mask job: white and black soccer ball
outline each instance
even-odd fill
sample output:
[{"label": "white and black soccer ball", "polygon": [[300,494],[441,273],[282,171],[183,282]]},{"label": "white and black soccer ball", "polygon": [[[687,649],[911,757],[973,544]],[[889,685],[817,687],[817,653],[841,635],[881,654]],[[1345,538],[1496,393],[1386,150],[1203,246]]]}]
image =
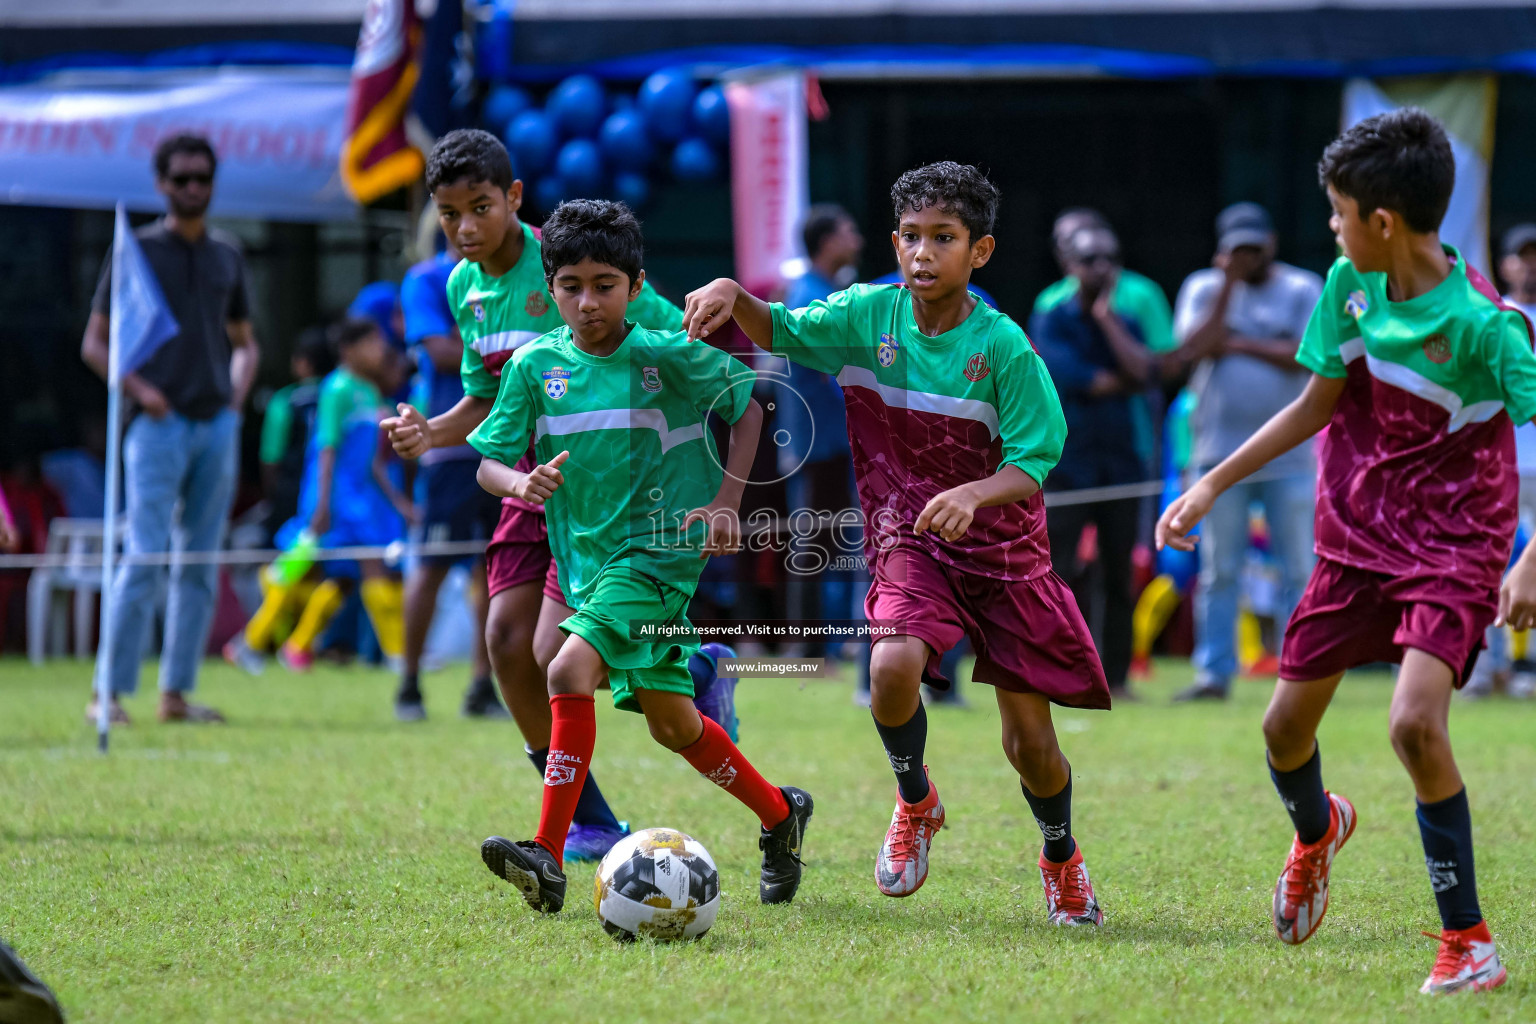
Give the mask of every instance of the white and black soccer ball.
[{"label": "white and black soccer ball", "polygon": [[720,884],[717,868],[709,852],[697,840],[675,829],[653,828],[630,835],[613,847],[600,863],[596,871],[594,905],[606,931],[621,941],[644,937],[664,941],[701,938],[715,922],[719,905]]}]

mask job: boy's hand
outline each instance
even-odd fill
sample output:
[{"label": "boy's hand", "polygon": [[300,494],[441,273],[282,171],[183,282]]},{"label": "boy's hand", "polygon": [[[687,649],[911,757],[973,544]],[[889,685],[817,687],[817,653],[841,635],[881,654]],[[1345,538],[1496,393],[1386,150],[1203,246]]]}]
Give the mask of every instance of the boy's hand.
[{"label": "boy's hand", "polygon": [[13,553],[19,549],[21,539],[19,534],[12,523],[2,515],[0,515],[0,552]]},{"label": "boy's hand", "polygon": [[1202,482],[1197,482],[1194,486],[1170,503],[1159,518],[1155,528],[1155,543],[1158,550],[1168,547],[1187,552],[1194,550],[1198,537],[1188,537],[1189,532],[1210,510],[1214,497]]},{"label": "boy's hand", "polygon": [[408,403],[400,403],[397,407],[398,415],[381,420],[380,426],[387,434],[395,452],[403,458],[416,459],[431,448],[430,432],[427,421],[421,412]]},{"label": "boy's hand", "polygon": [[685,299],[684,318],[684,328],[690,340],[697,341],[717,331],[731,319],[739,287],[734,280],[722,278],[711,282],[707,285],[688,294]]},{"label": "boy's hand", "polygon": [[308,527],[310,532],[317,540],[329,532],[331,522],[329,508],[316,508],[312,514]]},{"label": "boy's hand", "polygon": [[681,526],[684,534],[694,521],[704,522],[706,529],[706,539],[699,556],[703,560],[714,555],[728,555],[739,551],[742,543],[738,511],[732,503],[717,501],[688,513]]},{"label": "boy's hand", "polygon": [[1498,615],[1495,621],[1496,626],[1508,626],[1516,631],[1529,629],[1536,625],[1536,561],[1523,555],[1506,577],[1500,587]]},{"label": "boy's hand", "polygon": [[963,485],[942,492],[929,501],[918,517],[914,525],[914,533],[920,534],[927,530],[934,532],[947,541],[956,541],[965,534],[972,522],[977,506],[977,500],[968,487]]},{"label": "boy's hand", "polygon": [[558,468],[569,458],[569,450],[561,452],[551,459],[549,463],[539,465],[523,477],[514,488],[514,496],[534,504],[542,505],[548,500],[563,482],[563,475]]},{"label": "boy's hand", "polygon": [[420,525],[420,513],[414,503],[407,499],[398,496],[391,500],[397,512],[405,522],[408,527],[414,527]]}]

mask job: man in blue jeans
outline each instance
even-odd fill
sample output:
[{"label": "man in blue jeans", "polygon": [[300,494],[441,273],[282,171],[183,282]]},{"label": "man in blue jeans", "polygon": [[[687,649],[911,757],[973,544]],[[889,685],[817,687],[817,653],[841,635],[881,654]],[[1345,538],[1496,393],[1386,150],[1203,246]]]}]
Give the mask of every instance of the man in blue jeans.
[{"label": "man in blue jeans", "polygon": [[[1268,212],[1254,203],[1238,203],[1222,211],[1217,220],[1218,244],[1212,267],[1195,272],[1185,282],[1176,301],[1174,331],[1181,344],[1176,356],[1195,364],[1189,387],[1195,397],[1191,466],[1198,476],[1228,456],[1272,416],[1300,394],[1310,374],[1295,362],[1296,349],[1323,288],[1320,276],[1275,259],[1276,238]],[[1235,637],[1242,576],[1249,546],[1249,509],[1261,505],[1268,529],[1270,552],[1280,575],[1276,617],[1282,629],[1312,572],[1316,469],[1312,445],[1304,445],[1270,463],[1264,472],[1222,494],[1201,525],[1200,572],[1195,602],[1195,681],[1176,700],[1225,700],[1237,665]]]},{"label": "man in blue jeans", "polygon": [[[123,440],[127,555],[159,555],[170,551],[173,525],[179,530],[184,553],[215,551],[221,544],[237,480],[240,412],[253,380],[259,357],[252,323],[244,257],[236,239],[205,224],[217,160],[206,138],[180,134],[161,141],[153,159],[158,188],[167,201],[167,215],[135,233],[181,331],[122,383],[134,413]],[[172,566],[160,676],[159,720],[166,722],[223,722],[218,711],[189,701],[216,607],[217,566],[206,563]],[[153,619],[161,567],[129,564],[119,568],[112,587],[117,613],[112,634],[102,638],[102,652],[111,651],[112,722],[128,723],[119,696],[135,692],[145,639]],[[83,360],[105,379],[109,352],[110,255],[98,284],[82,345]],[[96,718],[94,696],[87,718]]]}]

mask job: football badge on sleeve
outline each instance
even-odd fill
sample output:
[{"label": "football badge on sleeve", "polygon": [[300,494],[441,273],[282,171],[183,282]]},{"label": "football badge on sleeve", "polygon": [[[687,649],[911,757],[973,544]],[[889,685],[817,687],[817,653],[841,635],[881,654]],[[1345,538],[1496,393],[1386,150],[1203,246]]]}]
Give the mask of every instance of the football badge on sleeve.
[{"label": "football badge on sleeve", "polygon": [[568,390],[568,381],[571,375],[570,371],[558,366],[545,371],[541,375],[544,381],[544,389],[548,397],[555,400],[559,400],[565,396]]}]

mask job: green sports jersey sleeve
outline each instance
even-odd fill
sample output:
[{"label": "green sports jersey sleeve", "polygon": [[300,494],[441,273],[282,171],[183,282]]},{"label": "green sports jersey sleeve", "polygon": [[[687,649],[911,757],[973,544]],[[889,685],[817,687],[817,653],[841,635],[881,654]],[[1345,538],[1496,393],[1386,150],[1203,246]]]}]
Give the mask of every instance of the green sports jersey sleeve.
[{"label": "green sports jersey sleeve", "polygon": [[1173,334],[1172,313],[1166,295],[1156,282],[1142,275],[1124,270],[1114,297],[1116,305],[1123,305],[1123,311],[1135,317],[1142,330],[1145,344],[1152,352],[1169,352],[1178,345]]},{"label": "green sports jersey sleeve", "polygon": [[351,402],[351,388],[341,372],[333,372],[324,379],[317,405],[315,433],[317,449],[337,448],[340,444]]},{"label": "green sports jersey sleeve", "polygon": [[526,452],[535,424],[535,408],[525,380],[522,360],[515,357],[504,369],[500,388],[492,411],[468,438],[468,443],[483,456],[514,467]]},{"label": "green sports jersey sleeve", "polygon": [[672,332],[681,330],[683,325],[683,311],[661,295],[647,282],[643,282],[639,294],[628,306],[626,317],[647,330]]},{"label": "green sports jersey sleeve", "polygon": [[991,349],[996,370],[996,402],[1002,451],[998,469],[1008,465],[1015,465],[1041,485],[1060,459],[1067,433],[1058,395],[1044,364],[1023,333],[1016,330],[996,333]]},{"label": "green sports jersey sleeve", "polygon": [[756,373],[740,361],[722,350],[704,342],[686,346],[682,351],[687,361],[686,369],[690,389],[701,417],[713,412],[732,424],[739,420],[751,399]]},{"label": "green sports jersey sleeve", "polygon": [[1536,356],[1525,320],[1520,314],[1512,311],[1501,313],[1492,318],[1482,334],[1485,359],[1496,379],[1508,414],[1517,425],[1529,422],[1536,417]]},{"label": "green sports jersey sleeve", "polygon": [[1346,303],[1356,301],[1346,296],[1352,284],[1357,281],[1347,257],[1341,257],[1331,268],[1320,299],[1314,308],[1295,357],[1298,363],[1320,376],[1339,379],[1347,375],[1347,368],[1340,352],[1340,345],[1359,334],[1357,326],[1346,309]]},{"label": "green sports jersey sleeve", "polygon": [[264,464],[275,464],[282,461],[287,449],[292,419],[291,396],[294,385],[289,385],[274,393],[267,406],[261,432],[259,459]]},{"label": "green sports jersey sleeve", "polygon": [[461,382],[467,397],[495,399],[500,381],[486,366],[480,353],[474,349],[472,339],[480,335],[479,325],[474,322],[468,304],[463,301],[468,281],[468,261],[461,261],[450,274],[446,288],[447,297],[464,344],[460,370]]},{"label": "green sports jersey sleeve", "polygon": [[871,294],[869,286],[855,285],[823,300],[816,300],[801,309],[791,310],[781,303],[769,304],[773,326],[772,353],[811,369],[834,375],[842,369],[856,333],[861,307]]}]

